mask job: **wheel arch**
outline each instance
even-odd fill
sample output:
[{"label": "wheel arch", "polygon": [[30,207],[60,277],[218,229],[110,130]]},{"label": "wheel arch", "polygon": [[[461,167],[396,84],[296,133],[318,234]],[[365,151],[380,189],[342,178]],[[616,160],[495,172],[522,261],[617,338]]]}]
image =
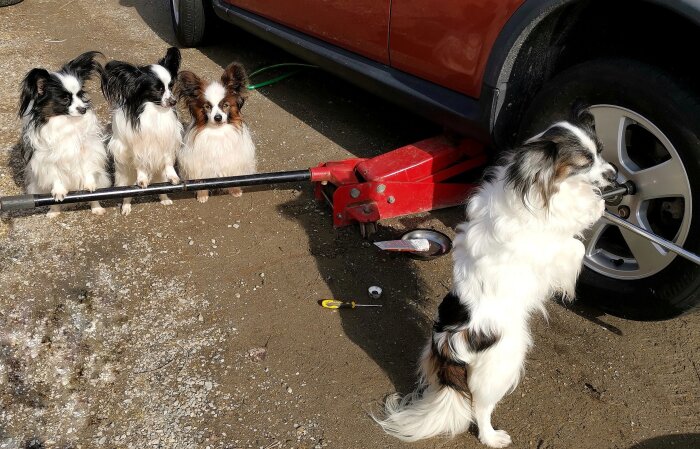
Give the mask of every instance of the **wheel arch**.
[{"label": "wheel arch", "polygon": [[575,64],[600,57],[615,56],[635,57],[645,62],[661,66],[678,75],[691,78],[693,74],[700,75],[699,69],[693,67],[680,43],[700,39],[700,0],[682,0],[671,2],[663,0],[619,0],[613,3],[602,0],[526,0],[507,22],[496,39],[485,68],[483,89],[495,92],[486,119],[493,138],[498,146],[510,146],[516,143],[518,125],[528,106],[545,82],[561,71]]}]

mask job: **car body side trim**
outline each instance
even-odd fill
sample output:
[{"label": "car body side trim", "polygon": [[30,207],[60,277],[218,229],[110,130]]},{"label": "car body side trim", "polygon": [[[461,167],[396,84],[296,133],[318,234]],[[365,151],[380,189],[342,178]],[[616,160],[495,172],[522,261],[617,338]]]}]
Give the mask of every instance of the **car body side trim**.
[{"label": "car body side trim", "polygon": [[[372,93],[413,111],[431,120],[485,142],[490,140],[487,118],[491,109],[491,103],[484,106],[476,99],[397,70],[278,24],[220,0],[213,0],[212,4],[216,13],[220,18],[280,47],[292,54],[313,64]],[[486,92],[485,99],[489,102],[493,97],[490,92]]]}]

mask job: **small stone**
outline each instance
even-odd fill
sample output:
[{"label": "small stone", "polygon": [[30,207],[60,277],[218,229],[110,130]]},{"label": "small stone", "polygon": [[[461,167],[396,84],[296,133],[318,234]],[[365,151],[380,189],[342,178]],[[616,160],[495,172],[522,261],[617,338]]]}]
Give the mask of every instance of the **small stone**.
[{"label": "small stone", "polygon": [[287,387],[286,391],[291,394],[293,391],[291,387]]},{"label": "small stone", "polygon": [[205,389],[209,391],[212,390],[213,386],[213,383],[209,381],[206,381],[204,385]]},{"label": "small stone", "polygon": [[265,273],[263,272],[264,273],[260,273],[260,277],[263,278],[265,277]]},{"label": "small stone", "polygon": [[106,437],[104,435],[98,442],[99,445],[104,445],[106,441]]},{"label": "small stone", "polygon": [[211,242],[212,244],[216,244],[216,240],[215,239],[211,239]]},{"label": "small stone", "polygon": [[190,245],[190,246],[194,244],[194,241],[193,240],[189,240],[188,244]]},{"label": "small stone", "polygon": [[257,348],[253,348],[248,351],[248,356],[254,361],[259,362],[265,360],[267,353],[267,349],[263,347],[259,347]]},{"label": "small stone", "polygon": [[240,293],[236,293],[235,296],[237,299],[241,297]]},{"label": "small stone", "polygon": [[204,320],[202,315],[201,312],[198,316],[198,320],[199,322],[203,322]]},{"label": "small stone", "polygon": [[236,229],[237,229],[241,226],[239,224],[235,224],[232,226]]}]

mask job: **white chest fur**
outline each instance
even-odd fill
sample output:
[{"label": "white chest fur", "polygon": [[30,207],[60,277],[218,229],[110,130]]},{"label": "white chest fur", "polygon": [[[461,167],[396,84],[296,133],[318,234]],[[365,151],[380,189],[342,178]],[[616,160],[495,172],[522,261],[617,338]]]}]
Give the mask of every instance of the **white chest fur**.
[{"label": "white chest fur", "polygon": [[240,129],[232,125],[223,125],[212,127],[208,126],[198,131],[193,128],[189,129],[185,137],[185,142],[178,155],[178,159],[182,173],[188,179],[242,175],[254,173],[256,169],[255,149],[248,127],[243,124]]}]

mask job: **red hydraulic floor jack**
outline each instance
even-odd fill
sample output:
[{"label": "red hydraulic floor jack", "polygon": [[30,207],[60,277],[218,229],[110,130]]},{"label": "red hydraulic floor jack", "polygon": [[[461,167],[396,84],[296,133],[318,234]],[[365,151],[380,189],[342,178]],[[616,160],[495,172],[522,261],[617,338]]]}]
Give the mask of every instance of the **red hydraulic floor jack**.
[{"label": "red hydraulic floor jack", "polygon": [[363,237],[375,232],[377,220],[413,214],[462,204],[475,185],[458,179],[469,172],[474,171],[485,165],[487,159],[482,145],[472,140],[451,141],[445,137],[439,136],[405,146],[372,158],[355,158],[339,161],[322,163],[312,169],[185,181],[177,185],[164,183],[151,185],[145,188],[134,186],[99,189],[93,192],[81,191],[69,193],[62,202],[56,202],[50,194],[26,195],[0,198],[0,211],[28,209],[56,204],[63,204],[159,194],[233,187],[257,186],[306,181],[315,182],[315,195],[318,200],[326,199],[333,209],[333,225],[337,227],[358,223]]},{"label": "red hydraulic floor jack", "polygon": [[323,163],[311,169],[311,181],[315,183],[315,197],[320,200],[325,199],[333,209],[333,223],[336,228],[358,222],[363,238],[376,231],[376,222],[382,219],[419,213],[462,204],[475,184],[453,180],[459,176],[483,166],[487,161],[481,144],[471,140],[464,140],[458,143],[450,143],[445,137],[437,137],[411,144],[369,159],[349,159],[341,161]]}]

